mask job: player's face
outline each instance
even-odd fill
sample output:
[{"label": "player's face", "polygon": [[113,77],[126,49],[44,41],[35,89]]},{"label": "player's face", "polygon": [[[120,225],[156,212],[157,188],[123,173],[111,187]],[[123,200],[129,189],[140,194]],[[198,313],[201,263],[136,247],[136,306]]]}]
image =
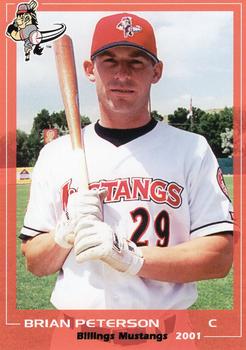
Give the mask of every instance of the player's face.
[{"label": "player's face", "polygon": [[31,24],[31,16],[28,14],[19,14],[18,16],[17,14],[16,21],[19,29],[24,29],[27,25]]},{"label": "player's face", "polygon": [[133,117],[148,114],[148,106],[151,84],[155,83],[160,79],[162,71],[162,63],[155,64],[148,56],[138,49],[126,47],[117,47],[108,50],[97,56],[94,61],[90,72],[95,80],[100,109],[101,113],[105,116],[114,114],[131,116]]}]

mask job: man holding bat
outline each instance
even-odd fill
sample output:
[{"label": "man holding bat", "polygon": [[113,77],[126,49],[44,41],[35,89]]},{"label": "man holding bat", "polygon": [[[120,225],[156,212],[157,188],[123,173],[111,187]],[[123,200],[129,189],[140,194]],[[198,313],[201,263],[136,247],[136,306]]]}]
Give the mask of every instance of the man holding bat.
[{"label": "man holding bat", "polygon": [[[151,85],[157,83],[162,76],[163,64],[158,58],[153,28],[146,20],[133,14],[121,13],[103,18],[97,23],[92,41],[90,60],[83,63],[88,80],[95,83],[100,112],[100,120],[82,130],[84,152],[79,147],[74,151],[69,136],[62,137],[45,146],[41,152],[34,170],[29,204],[21,234],[23,252],[26,258],[27,268],[37,276],[47,275],[60,271],[51,299],[57,309],[186,309],[195,302],[197,295],[195,281],[225,277],[232,265],[232,238],[233,224],[231,203],[216,159],[205,139],[201,136],[183,131],[151,119],[149,105]],[[78,175],[85,157],[87,168],[83,176],[88,178],[88,189],[82,184]]]}]

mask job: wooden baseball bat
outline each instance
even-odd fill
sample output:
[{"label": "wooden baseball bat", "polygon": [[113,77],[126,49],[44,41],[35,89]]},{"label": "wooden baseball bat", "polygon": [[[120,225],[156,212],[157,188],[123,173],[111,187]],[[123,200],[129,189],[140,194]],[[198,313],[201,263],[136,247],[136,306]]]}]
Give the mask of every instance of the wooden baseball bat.
[{"label": "wooden baseball bat", "polygon": [[81,130],[81,126],[79,108],[78,88],[76,70],[72,40],[68,35],[64,35],[54,42],[54,49],[60,88],[64,105],[66,117],[73,149],[75,164],[74,177],[76,177],[80,188],[84,189],[88,189],[88,176],[85,156],[83,139]]}]

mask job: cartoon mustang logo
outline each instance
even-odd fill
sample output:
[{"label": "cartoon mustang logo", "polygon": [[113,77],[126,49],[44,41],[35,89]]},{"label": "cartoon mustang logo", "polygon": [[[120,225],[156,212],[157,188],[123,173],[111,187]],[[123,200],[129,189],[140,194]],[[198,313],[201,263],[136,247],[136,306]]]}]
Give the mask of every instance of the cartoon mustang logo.
[{"label": "cartoon mustang logo", "polygon": [[124,38],[135,36],[134,35],[135,32],[139,32],[143,29],[138,25],[134,26],[132,24],[132,18],[130,17],[122,17],[121,22],[117,24],[116,28],[123,31],[124,33]]},{"label": "cartoon mustang logo", "polygon": [[36,11],[38,4],[35,0],[32,0],[28,3],[22,3],[18,5],[16,13],[16,17],[11,25],[9,24],[6,31],[6,35],[15,41],[24,41],[25,60],[28,61],[30,60],[30,54],[32,50],[35,55],[41,55],[44,49],[39,45],[41,44],[55,39],[62,35],[65,32],[66,28],[65,24],[58,24],[59,28],[51,30],[45,31],[39,31],[37,18]]}]

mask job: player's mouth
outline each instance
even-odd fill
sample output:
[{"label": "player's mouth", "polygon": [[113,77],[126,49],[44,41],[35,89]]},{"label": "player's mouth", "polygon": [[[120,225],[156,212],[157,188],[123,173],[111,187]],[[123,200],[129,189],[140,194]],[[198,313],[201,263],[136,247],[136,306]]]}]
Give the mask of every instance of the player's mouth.
[{"label": "player's mouth", "polygon": [[120,88],[122,89],[111,89],[111,93],[112,92],[116,94],[120,94],[124,95],[133,94],[134,92],[134,90],[128,89],[124,89]]}]

